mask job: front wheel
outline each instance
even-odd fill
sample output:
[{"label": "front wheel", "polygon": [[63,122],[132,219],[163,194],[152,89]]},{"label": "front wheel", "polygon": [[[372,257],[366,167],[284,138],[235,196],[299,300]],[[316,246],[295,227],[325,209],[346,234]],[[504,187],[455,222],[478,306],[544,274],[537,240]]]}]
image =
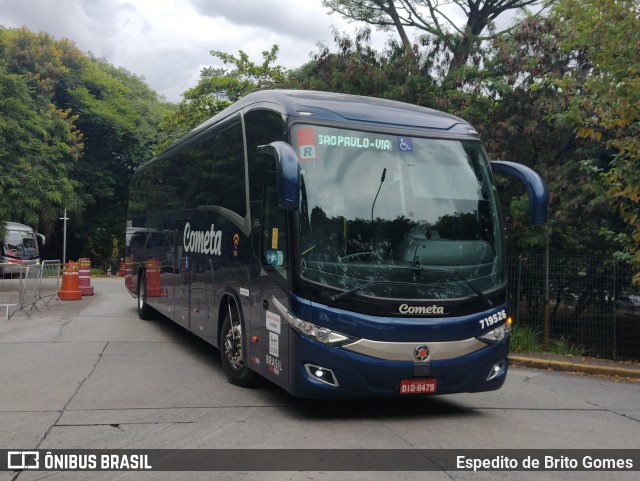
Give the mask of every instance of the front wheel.
[{"label": "front wheel", "polygon": [[248,366],[245,357],[243,346],[242,324],[237,313],[232,320],[231,313],[225,316],[222,324],[220,353],[223,370],[230,383],[243,387],[247,387],[252,384],[254,377],[254,373]]},{"label": "front wheel", "polygon": [[149,320],[153,319],[154,315],[154,311],[152,307],[148,305],[147,298],[147,284],[145,275],[141,273],[140,278],[138,283],[137,298],[137,303],[139,318],[143,320]]}]

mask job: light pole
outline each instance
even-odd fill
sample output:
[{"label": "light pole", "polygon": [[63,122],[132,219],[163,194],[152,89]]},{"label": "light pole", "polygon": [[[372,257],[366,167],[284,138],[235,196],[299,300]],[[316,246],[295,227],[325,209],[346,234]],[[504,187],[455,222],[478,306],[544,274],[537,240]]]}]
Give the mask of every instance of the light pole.
[{"label": "light pole", "polygon": [[66,263],[66,246],[67,224],[67,220],[69,220],[67,216],[67,210],[65,207],[64,212],[64,217],[59,219],[64,221],[63,222],[63,267]]}]

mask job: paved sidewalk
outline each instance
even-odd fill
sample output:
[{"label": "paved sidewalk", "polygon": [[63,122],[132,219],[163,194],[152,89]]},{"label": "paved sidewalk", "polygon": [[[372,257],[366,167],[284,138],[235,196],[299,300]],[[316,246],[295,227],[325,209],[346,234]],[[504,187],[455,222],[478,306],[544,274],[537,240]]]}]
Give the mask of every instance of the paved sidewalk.
[{"label": "paved sidewalk", "polygon": [[640,382],[640,362],[624,361],[615,361],[581,356],[559,355],[547,353],[512,353],[509,357],[511,363],[515,366],[555,370],[606,376],[618,378],[622,378],[631,382]]}]

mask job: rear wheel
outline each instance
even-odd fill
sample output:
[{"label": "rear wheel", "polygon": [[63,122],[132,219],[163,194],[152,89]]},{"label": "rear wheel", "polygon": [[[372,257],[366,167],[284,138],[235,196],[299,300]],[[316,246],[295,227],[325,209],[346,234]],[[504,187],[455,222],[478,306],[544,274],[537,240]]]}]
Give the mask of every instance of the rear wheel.
[{"label": "rear wheel", "polygon": [[138,312],[140,319],[145,320],[151,320],[154,316],[154,312],[153,308],[148,305],[147,298],[147,285],[146,278],[144,274],[140,274],[140,279],[138,283],[137,298],[137,302]]},{"label": "rear wheel", "polygon": [[223,370],[229,381],[233,384],[243,387],[247,387],[251,385],[254,379],[255,374],[248,366],[246,359],[246,353],[243,347],[243,338],[242,325],[239,314],[236,311],[233,315],[230,308],[223,321],[221,335],[221,342],[220,353]]}]

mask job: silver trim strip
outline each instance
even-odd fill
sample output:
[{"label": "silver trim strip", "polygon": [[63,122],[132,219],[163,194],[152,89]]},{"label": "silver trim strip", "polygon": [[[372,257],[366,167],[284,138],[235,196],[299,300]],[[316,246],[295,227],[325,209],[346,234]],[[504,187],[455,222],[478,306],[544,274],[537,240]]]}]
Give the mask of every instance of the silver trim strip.
[{"label": "silver trim strip", "polygon": [[[360,339],[352,343],[340,346],[344,349],[371,357],[384,360],[395,361],[427,362],[431,361],[452,359],[475,352],[487,346],[487,343],[474,338],[464,340],[445,342],[427,342],[423,341],[409,342],[394,342],[376,341],[365,339]],[[272,295],[272,301],[275,307],[289,324],[293,324],[293,314],[278,300]],[[415,348],[424,343],[429,349],[429,357],[423,361],[417,361],[414,356]]]},{"label": "silver trim strip", "polygon": [[424,362],[451,359],[472,353],[481,349],[487,346],[487,344],[475,338],[471,338],[466,340],[445,342],[426,342],[422,341],[410,342],[391,342],[375,341],[364,339],[342,346],[342,348],[347,350],[379,359],[394,361],[407,361],[418,362],[414,356],[414,349],[421,344],[425,344],[429,349],[429,357]]}]

